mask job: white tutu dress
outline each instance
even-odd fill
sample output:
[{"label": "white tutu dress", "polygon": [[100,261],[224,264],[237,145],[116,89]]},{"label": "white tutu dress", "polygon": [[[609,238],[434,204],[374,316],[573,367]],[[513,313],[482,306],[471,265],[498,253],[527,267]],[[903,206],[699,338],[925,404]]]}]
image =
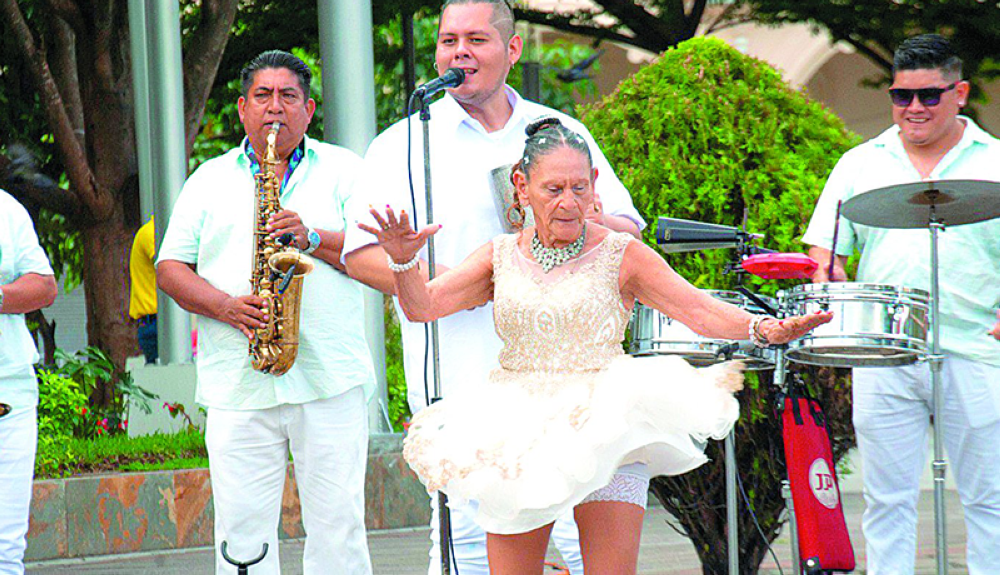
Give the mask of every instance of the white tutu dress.
[{"label": "white tutu dress", "polygon": [[619,288],[619,271],[625,247],[634,238],[614,232],[592,250],[546,274],[517,249],[517,235],[504,235],[494,239],[494,310],[496,329],[504,344],[499,359],[500,368],[493,371],[488,382],[468,385],[415,415],[404,443],[404,457],[431,493],[442,488],[452,500],[478,500],[477,522],[488,532],[503,534],[527,532],[549,523],[610,481],[620,465],[637,462],[647,463],[651,475],[677,475],[696,468],[707,460],[703,452],[706,438],[723,439],[738,418],[739,406],[731,392],[742,385],[741,365],[731,363],[700,369],[690,367],[682,358],[666,356],[634,357],[624,355],[621,344],[630,313],[622,304]]}]

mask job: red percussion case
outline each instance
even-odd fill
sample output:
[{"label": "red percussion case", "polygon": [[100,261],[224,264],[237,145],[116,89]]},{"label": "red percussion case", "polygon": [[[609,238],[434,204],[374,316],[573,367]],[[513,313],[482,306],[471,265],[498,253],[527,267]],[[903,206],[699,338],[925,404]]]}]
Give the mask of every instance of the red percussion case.
[{"label": "red percussion case", "polygon": [[794,392],[783,399],[782,425],[787,472],[791,487],[797,525],[802,572],[812,575],[836,571],[849,572],[855,569],[855,558],[845,521],[825,417],[818,402],[810,397]]}]

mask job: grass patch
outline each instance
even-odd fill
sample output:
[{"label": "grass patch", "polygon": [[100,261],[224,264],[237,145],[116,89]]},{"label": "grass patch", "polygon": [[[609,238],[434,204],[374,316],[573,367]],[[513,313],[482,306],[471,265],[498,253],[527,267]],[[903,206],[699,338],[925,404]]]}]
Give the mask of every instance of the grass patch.
[{"label": "grass patch", "polygon": [[67,438],[48,449],[44,449],[45,442],[39,441],[40,455],[39,462],[45,460],[46,466],[36,465],[36,480],[77,475],[126,471],[144,471],[160,469],[177,469],[207,467],[207,452],[202,433],[196,430],[172,434],[157,434],[129,439],[125,434],[88,439]]},{"label": "grass patch", "polygon": [[194,457],[190,458],[176,459],[159,462],[147,462],[137,461],[125,464],[120,467],[118,471],[125,472],[139,472],[163,470],[174,470],[189,469],[208,468],[209,464],[207,457]]}]

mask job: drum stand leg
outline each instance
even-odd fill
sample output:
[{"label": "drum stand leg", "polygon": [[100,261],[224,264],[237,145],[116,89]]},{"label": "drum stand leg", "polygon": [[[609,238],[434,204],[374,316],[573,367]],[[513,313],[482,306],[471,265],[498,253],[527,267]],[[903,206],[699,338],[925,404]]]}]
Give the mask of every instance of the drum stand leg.
[{"label": "drum stand leg", "polygon": [[930,223],[931,243],[931,295],[930,322],[932,330],[932,340],[931,353],[929,357],[933,399],[933,426],[934,460],[932,464],[934,480],[934,503],[937,570],[937,575],[947,575],[947,558],[946,515],[944,495],[945,474],[947,465],[943,451],[943,428],[940,417],[943,394],[941,382],[941,374],[943,358],[940,347],[939,314],[938,240],[938,234],[945,226],[935,218],[932,210],[932,218]]},{"label": "drum stand leg", "polygon": [[[786,469],[786,477],[782,482],[782,495],[785,500],[790,532],[792,562],[794,575],[801,575],[801,566],[800,551],[798,545],[798,537],[794,501],[792,495],[790,480],[787,475]],[[783,392],[787,392],[786,381],[787,368],[785,355],[786,345],[776,347],[774,384]]]},{"label": "drum stand leg", "polygon": [[725,438],[726,503],[727,514],[728,558],[729,575],[739,575],[739,540],[737,488],[737,470],[735,446],[735,426]]},{"label": "drum stand leg", "polygon": [[791,550],[793,569],[794,575],[801,575],[801,562],[798,544],[797,522],[795,512],[794,500],[793,500],[790,482],[787,478],[782,481],[782,495],[785,500],[787,510],[789,517],[788,519],[791,543]]}]

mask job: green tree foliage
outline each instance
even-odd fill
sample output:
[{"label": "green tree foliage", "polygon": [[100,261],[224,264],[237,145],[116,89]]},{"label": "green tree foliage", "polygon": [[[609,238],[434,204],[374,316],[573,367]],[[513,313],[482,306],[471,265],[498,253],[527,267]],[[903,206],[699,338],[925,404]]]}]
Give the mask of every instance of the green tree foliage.
[{"label": "green tree foliage", "polygon": [[869,58],[887,73],[891,71],[893,50],[905,39],[914,35],[933,32],[940,33],[950,38],[955,49],[965,61],[968,78],[988,80],[1000,76],[1000,7],[994,2],[959,0],[854,0],[847,5],[843,2],[834,0],[798,0],[794,2],[779,0],[740,0],[741,7],[748,9],[739,17],[770,24],[809,23],[827,30],[834,40],[847,42]]},{"label": "green tree foliage", "polygon": [[[583,118],[631,193],[637,209],[651,225],[644,233],[644,240],[655,247],[655,223],[658,215],[737,226],[742,223],[746,211],[748,230],[767,234],[762,247],[799,253],[805,246],[799,241],[828,173],[842,153],[858,141],[833,114],[787,86],[769,65],[741,54],[718,39],[693,39],[665,52],[661,59],[620,84],[612,94],[584,111]],[[742,479],[760,524],[769,542],[777,536],[782,508],[780,489],[784,474],[771,371],[747,379],[747,389],[740,393],[741,417],[736,429],[737,459]],[[723,455],[715,442],[707,450],[713,462],[681,477],[656,477],[651,486],[694,543],[706,573],[727,573]],[[839,459],[854,442],[850,419],[849,384],[844,373],[809,368],[801,374],[827,409],[835,459]],[[669,262],[680,274],[702,289],[729,289],[739,280],[722,272],[734,255],[730,249],[670,255]],[[745,510],[741,510],[739,530],[742,573],[755,573],[767,549]],[[744,283],[759,293],[774,294],[778,289],[792,286],[792,281],[774,282],[750,277]]]},{"label": "green tree foliage", "polygon": [[[13,0],[0,3],[0,185],[20,200],[37,219],[44,243],[59,272],[67,271],[69,283],[85,278],[88,343],[107,351],[118,366],[136,349],[135,325],[122,320],[127,309],[128,253],[133,235],[140,225],[135,130],[127,3],[110,0],[66,1]],[[188,146],[192,141],[236,12],[238,0],[186,0],[180,3],[184,28],[184,121],[188,129]],[[100,388],[90,399],[105,407],[114,403],[115,388]],[[52,328],[48,325],[46,347],[51,348]],[[11,154],[17,147],[26,151],[20,155]]]},{"label": "green tree foliage", "polygon": [[533,10],[525,6],[526,2],[519,2],[515,10],[516,18],[523,21],[546,25],[562,31],[594,38],[598,41],[608,40],[629,44],[656,53],[667,49],[695,36],[709,5],[726,3],[722,0],[593,0],[574,12],[559,11],[553,12]]},{"label": "green tree foliage", "polygon": [[[593,0],[592,5],[573,12],[539,12],[522,6],[515,11],[519,19],[548,25],[560,30],[593,38],[598,41],[606,39],[631,45],[657,53],[706,31],[745,22],[758,22],[768,24],[807,23],[829,32],[833,40],[847,42],[886,72],[891,70],[892,52],[901,41],[912,35],[928,32],[941,33],[952,40],[957,51],[966,62],[966,78],[973,82],[973,100],[985,102],[980,86],[982,82],[1000,77],[1000,6],[994,1],[972,0],[729,0]],[[868,80],[884,82],[885,77]]]}]

